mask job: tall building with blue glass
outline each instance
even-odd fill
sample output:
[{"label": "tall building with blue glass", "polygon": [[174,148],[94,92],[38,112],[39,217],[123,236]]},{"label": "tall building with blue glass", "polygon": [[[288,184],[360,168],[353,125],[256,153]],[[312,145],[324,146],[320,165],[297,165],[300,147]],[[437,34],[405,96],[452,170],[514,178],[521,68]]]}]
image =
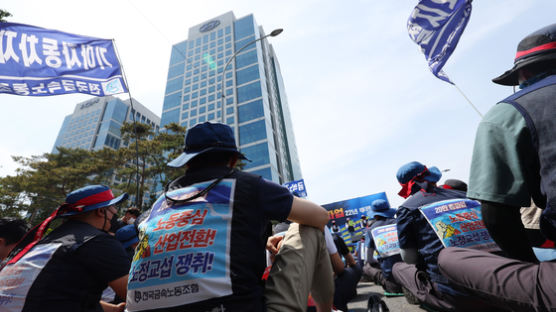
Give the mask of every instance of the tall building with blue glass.
[{"label": "tall building with blue glass", "polygon": [[[231,11],[190,28],[187,40],[176,44],[172,48],[161,121],[161,128],[172,121],[189,128],[197,124],[208,121],[225,123],[231,126],[240,149],[252,162],[246,162],[244,170],[264,177],[275,182],[280,183],[301,179],[301,173],[286,95],[278,61],[272,46],[267,40],[253,41],[265,35],[263,28],[256,23],[254,16],[250,15],[237,19]],[[221,96],[223,90],[225,97]]]},{"label": "tall building with blue glass", "polygon": [[132,110],[128,100],[123,101],[116,97],[110,96],[94,98],[77,104],[73,113],[65,117],[64,121],[58,135],[51,153],[56,153],[58,146],[70,148],[78,148],[90,150],[98,150],[107,147],[118,149],[122,143],[120,129],[124,122],[133,122],[133,117],[132,113],[136,115],[137,122],[147,123],[151,125],[155,131],[158,131],[160,126],[160,118],[147,108],[134,99],[133,104],[134,109]]}]

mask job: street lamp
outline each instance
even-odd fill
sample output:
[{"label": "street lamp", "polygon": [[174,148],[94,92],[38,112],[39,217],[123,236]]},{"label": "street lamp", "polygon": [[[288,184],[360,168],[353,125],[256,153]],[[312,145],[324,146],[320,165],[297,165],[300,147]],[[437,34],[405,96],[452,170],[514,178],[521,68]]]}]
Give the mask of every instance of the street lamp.
[{"label": "street lamp", "polygon": [[228,60],[225,65],[221,75],[221,105],[222,123],[225,123],[225,106],[224,99],[226,96],[224,90],[225,73],[228,66],[235,57],[243,50],[252,44],[262,40],[268,37],[274,37],[278,35],[283,32],[283,28],[279,28],[274,30],[269,34],[253,40],[249,42],[244,45],[233,54]]}]

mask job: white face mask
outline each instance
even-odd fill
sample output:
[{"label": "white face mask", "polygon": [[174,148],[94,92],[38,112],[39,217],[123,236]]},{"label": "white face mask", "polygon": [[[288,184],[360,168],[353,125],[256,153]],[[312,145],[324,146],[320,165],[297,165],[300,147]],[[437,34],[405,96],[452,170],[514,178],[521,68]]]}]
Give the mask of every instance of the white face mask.
[{"label": "white face mask", "polygon": [[134,218],[130,218],[129,220],[128,218],[127,224],[129,225],[133,224],[136,219]]}]

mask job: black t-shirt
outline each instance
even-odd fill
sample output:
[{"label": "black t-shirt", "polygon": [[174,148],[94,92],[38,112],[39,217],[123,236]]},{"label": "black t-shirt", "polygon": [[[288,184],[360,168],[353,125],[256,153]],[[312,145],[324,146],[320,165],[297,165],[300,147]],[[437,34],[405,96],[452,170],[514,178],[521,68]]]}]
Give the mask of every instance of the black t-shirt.
[{"label": "black t-shirt", "polygon": [[[264,311],[263,293],[264,285],[261,278],[266,266],[266,258],[265,251],[266,239],[264,232],[270,220],[284,221],[289,215],[293,201],[293,197],[287,188],[266,180],[259,176],[235,170],[225,178],[236,180],[233,202],[233,212],[231,224],[230,255],[230,274],[232,285],[232,295],[216,298],[181,306],[154,310],[138,309],[142,311],[212,311],[216,308],[229,312],[240,311]],[[230,168],[224,167],[209,168],[188,169],[185,176],[181,177],[170,184],[169,189],[174,190],[197,183],[222,177],[230,173]],[[139,223],[146,219],[151,213],[150,209],[139,218]],[[128,295],[128,302],[134,298],[134,294],[129,290]],[[161,302],[161,306],[165,305]]]},{"label": "black t-shirt", "polygon": [[[44,311],[69,312],[84,311],[103,311],[99,303],[103,291],[108,283],[128,274],[129,266],[128,256],[123,247],[114,237],[99,230],[86,223],[75,221],[67,221],[42,240],[37,246],[62,241],[74,240],[75,244],[59,248],[36,278],[28,293],[23,311],[27,312]],[[91,233],[96,236],[90,239]],[[88,234],[83,234],[85,228]]]}]

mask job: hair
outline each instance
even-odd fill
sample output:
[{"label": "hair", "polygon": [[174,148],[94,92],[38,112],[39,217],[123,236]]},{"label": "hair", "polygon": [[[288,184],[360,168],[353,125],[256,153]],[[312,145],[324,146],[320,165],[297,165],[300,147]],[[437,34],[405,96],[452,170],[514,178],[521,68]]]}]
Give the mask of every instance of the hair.
[{"label": "hair", "polygon": [[137,218],[138,217],[141,215],[141,211],[137,208],[135,207],[132,207],[128,208],[125,212],[125,213],[129,213]]},{"label": "hair", "polygon": [[224,166],[228,164],[228,162],[238,153],[231,151],[209,151],[211,152],[204,153],[197,156],[190,160],[187,164],[189,168],[204,167],[220,166]]},{"label": "hair", "polygon": [[6,240],[6,244],[12,244],[17,242],[26,234],[29,229],[28,225],[24,220],[16,218],[9,217],[0,218],[0,238],[4,238]]}]

